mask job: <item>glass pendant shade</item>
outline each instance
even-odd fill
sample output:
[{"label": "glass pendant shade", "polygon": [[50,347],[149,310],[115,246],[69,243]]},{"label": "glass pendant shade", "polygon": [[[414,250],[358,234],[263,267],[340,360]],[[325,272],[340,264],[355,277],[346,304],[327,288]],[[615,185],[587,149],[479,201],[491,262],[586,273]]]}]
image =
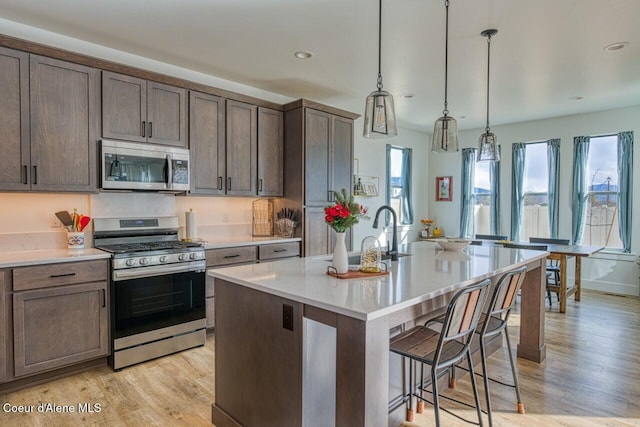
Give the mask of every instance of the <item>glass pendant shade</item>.
[{"label": "glass pendant shade", "polygon": [[477,161],[500,161],[500,153],[495,134],[487,130],[487,131],[480,136],[479,141],[479,149],[477,159]]},{"label": "glass pendant shade", "polygon": [[389,92],[380,89],[371,93],[366,99],[363,136],[367,138],[382,138],[397,136],[397,131],[393,97]]},{"label": "glass pendant shade", "polygon": [[434,152],[444,152],[459,151],[457,120],[452,117],[446,115],[441,117],[435,122],[431,150]]}]

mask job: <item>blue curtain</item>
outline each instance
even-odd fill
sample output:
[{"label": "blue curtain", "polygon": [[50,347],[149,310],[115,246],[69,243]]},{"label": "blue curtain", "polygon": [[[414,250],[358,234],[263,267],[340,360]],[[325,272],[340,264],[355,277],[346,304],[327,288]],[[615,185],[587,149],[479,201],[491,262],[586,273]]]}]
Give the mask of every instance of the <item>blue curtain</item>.
[{"label": "blue curtain", "polygon": [[632,206],[631,196],[633,192],[633,132],[622,132],[618,134],[618,145],[617,149],[618,155],[618,181],[619,185],[618,192],[619,230],[625,252],[630,252],[631,246]]},{"label": "blue curtain", "polygon": [[402,174],[401,179],[403,191],[401,202],[402,216],[402,224],[413,224],[413,215],[411,181],[412,148],[402,148]]},{"label": "blue curtain", "polygon": [[[489,166],[491,191],[490,208],[490,229],[492,234],[496,235],[500,235],[500,204],[499,200],[500,190],[500,161],[492,161]],[[496,148],[501,151],[501,145]]]},{"label": "blue curtain", "polygon": [[461,192],[460,237],[472,237],[474,216],[474,199],[473,190],[475,170],[476,148],[463,148],[462,153]]},{"label": "blue curtain", "polygon": [[524,196],[523,189],[524,173],[526,149],[526,144],[522,143],[514,143],[512,146],[512,196],[511,219],[511,225],[510,236],[512,240],[519,241],[519,233],[523,214]]},{"label": "blue curtain", "polygon": [[547,141],[547,155],[548,177],[548,205],[549,209],[548,213],[549,217],[550,235],[551,238],[558,238],[559,210],[559,178],[560,156],[560,139],[551,139]]},{"label": "blue curtain", "polygon": [[588,192],[586,172],[587,174],[587,163],[589,148],[590,136],[580,136],[574,138],[573,158],[574,162],[573,167],[572,198],[572,239],[574,244],[579,244],[580,242],[584,226],[584,219],[586,212],[586,197]]}]

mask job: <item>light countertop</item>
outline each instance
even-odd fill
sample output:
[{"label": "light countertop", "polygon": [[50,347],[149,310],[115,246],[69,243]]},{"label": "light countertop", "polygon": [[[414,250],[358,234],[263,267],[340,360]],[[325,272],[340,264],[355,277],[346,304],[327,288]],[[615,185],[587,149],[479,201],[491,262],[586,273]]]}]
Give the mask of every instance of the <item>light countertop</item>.
[{"label": "light countertop", "polygon": [[286,237],[270,236],[262,237],[244,236],[222,237],[223,238],[212,236],[203,236],[199,238],[204,241],[205,249],[213,249],[235,247],[257,245],[273,244],[291,242],[301,241],[301,237],[292,237],[290,238]]},{"label": "light countertop", "polygon": [[62,249],[36,250],[13,252],[0,252],[0,268],[9,268],[34,265],[49,264],[66,262],[85,261],[99,259],[106,259],[111,257],[111,254],[94,248],[87,248],[83,249]]},{"label": "light countertop", "polygon": [[461,251],[443,251],[432,242],[413,242],[401,248],[401,252],[411,253],[396,262],[386,261],[391,274],[384,276],[375,276],[348,280],[338,279],[327,275],[326,271],[330,263],[330,257],[293,258],[276,262],[234,266],[209,270],[208,275],[261,291],[366,321],[372,320],[448,293],[462,287],[544,258],[549,254],[544,251],[510,249],[494,246],[470,246]]}]

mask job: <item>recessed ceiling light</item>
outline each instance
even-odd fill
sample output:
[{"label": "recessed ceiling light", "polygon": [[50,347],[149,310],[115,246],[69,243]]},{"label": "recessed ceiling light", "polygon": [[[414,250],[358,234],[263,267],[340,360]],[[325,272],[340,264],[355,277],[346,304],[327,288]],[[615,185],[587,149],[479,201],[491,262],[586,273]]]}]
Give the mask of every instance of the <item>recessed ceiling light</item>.
[{"label": "recessed ceiling light", "polygon": [[613,43],[606,46],[604,48],[605,51],[615,51],[620,50],[628,46],[629,44],[629,42],[615,42],[617,43]]},{"label": "recessed ceiling light", "polygon": [[573,96],[568,99],[570,100],[575,100],[573,101],[581,100],[584,98],[581,96]]},{"label": "recessed ceiling light", "polygon": [[312,57],[313,55],[313,53],[312,52],[304,51],[298,51],[294,53],[294,56],[299,59],[308,59]]},{"label": "recessed ceiling light", "polygon": [[406,99],[410,99],[414,97],[416,95],[413,93],[406,93],[401,95],[401,98]]}]

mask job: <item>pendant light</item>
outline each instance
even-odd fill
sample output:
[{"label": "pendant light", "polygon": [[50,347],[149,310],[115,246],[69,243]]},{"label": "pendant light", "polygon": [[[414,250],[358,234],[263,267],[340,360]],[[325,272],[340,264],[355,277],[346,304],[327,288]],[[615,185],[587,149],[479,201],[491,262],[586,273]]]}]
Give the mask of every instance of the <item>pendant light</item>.
[{"label": "pendant light", "polygon": [[434,127],[432,143],[432,152],[446,152],[459,151],[457,120],[449,116],[447,99],[448,75],[448,30],[449,0],[445,0],[446,17],[445,56],[445,78],[444,105],[443,116],[436,120]]},{"label": "pendant light", "polygon": [[490,132],[489,119],[489,94],[490,72],[490,45],[492,36],[497,34],[498,30],[494,29],[483,30],[481,34],[483,37],[487,37],[488,53],[487,58],[487,114],[485,132],[479,137],[479,149],[477,159],[477,161],[500,161],[500,154],[497,143],[497,139],[494,133]]},{"label": "pendant light", "polygon": [[383,90],[381,70],[381,37],[382,15],[382,0],[379,0],[379,16],[378,49],[378,66],[377,89],[370,94],[366,99],[363,136],[366,138],[383,138],[396,136],[397,132],[393,98],[389,92]]}]

